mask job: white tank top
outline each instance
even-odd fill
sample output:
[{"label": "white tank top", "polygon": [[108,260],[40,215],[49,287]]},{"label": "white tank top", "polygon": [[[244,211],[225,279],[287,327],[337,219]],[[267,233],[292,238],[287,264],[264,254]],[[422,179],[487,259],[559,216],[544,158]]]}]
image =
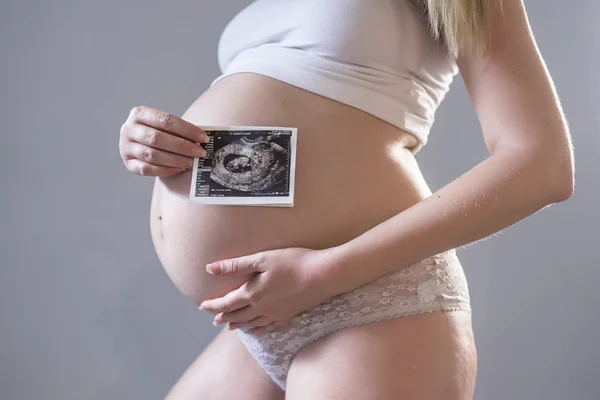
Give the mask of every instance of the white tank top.
[{"label": "white tank top", "polygon": [[426,142],[436,111],[457,72],[456,60],[430,34],[425,16],[408,0],[256,0],[234,17],[224,30],[219,43],[218,58],[222,74],[212,84],[229,75],[242,72],[251,72],[265,75],[367,112],[414,135],[420,144],[410,150],[415,154]]}]

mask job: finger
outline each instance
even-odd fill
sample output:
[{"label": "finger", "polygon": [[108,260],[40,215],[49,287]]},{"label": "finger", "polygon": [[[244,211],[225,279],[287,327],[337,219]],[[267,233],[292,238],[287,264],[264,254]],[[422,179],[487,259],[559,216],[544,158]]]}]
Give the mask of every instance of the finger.
[{"label": "finger", "polygon": [[274,321],[269,324],[263,327],[259,327],[251,330],[252,334],[257,335],[261,335],[265,333],[273,331],[278,328],[284,325],[286,323],[279,321]]},{"label": "finger", "polygon": [[131,142],[128,154],[129,155],[136,159],[141,160],[153,165],[171,167],[182,169],[192,168],[194,162],[194,158],[171,153],[170,152],[154,148],[137,143]]},{"label": "finger", "polygon": [[157,176],[161,177],[170,176],[181,172],[185,170],[180,168],[166,167],[153,165],[140,160],[135,159],[131,159],[124,162],[127,169],[140,175],[147,176]]},{"label": "finger", "polygon": [[231,330],[240,328],[244,329],[253,328],[259,328],[270,325],[273,321],[272,317],[262,316],[258,317],[246,322],[233,322],[229,323],[228,329]]},{"label": "finger", "polygon": [[206,271],[214,275],[242,275],[257,272],[264,272],[263,265],[264,257],[262,253],[258,253],[252,255],[217,261],[206,265]]},{"label": "finger", "polygon": [[234,311],[246,306],[250,305],[250,298],[247,288],[247,282],[239,288],[232,291],[223,297],[207,300],[201,303],[200,308],[201,310],[221,312],[225,313]]},{"label": "finger", "polygon": [[156,129],[174,134],[191,141],[200,142],[206,142],[208,137],[206,133],[199,127],[174,115],[164,111],[144,106],[136,106],[131,111],[128,120],[140,123]]},{"label": "finger", "polygon": [[127,132],[127,136],[130,140],[150,147],[167,151],[185,156],[194,157],[203,157],[206,155],[206,151],[198,144],[181,138],[172,134],[143,125],[135,125],[128,128]]},{"label": "finger", "polygon": [[250,306],[247,306],[242,308],[235,311],[219,314],[214,319],[217,324],[225,322],[246,322],[251,320],[260,316],[259,312],[254,308]]}]

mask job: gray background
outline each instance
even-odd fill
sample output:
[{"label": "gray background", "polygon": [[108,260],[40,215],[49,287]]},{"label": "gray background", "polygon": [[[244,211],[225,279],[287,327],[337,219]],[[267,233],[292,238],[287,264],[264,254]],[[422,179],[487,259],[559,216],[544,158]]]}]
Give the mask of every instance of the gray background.
[{"label": "gray background", "polygon": [[[0,191],[0,399],[160,399],[217,332],[207,313],[201,313],[175,289],[162,269],[152,247],[148,218],[152,180],[125,171],[118,154],[119,128],[133,105],[144,104],[181,114],[217,75],[216,40],[227,21],[249,1],[152,1],[130,0],[79,1],[3,0],[0,5]],[[572,130],[576,151],[577,189],[570,201],[554,205],[505,230],[502,234],[459,251],[470,283],[479,360],[476,399],[599,399],[600,363],[598,293],[600,254],[598,239],[599,209],[600,92],[599,1],[527,1],[531,23],[559,92]],[[474,112],[459,77],[439,111],[429,144],[417,156],[432,189],[438,189],[487,156]]]}]

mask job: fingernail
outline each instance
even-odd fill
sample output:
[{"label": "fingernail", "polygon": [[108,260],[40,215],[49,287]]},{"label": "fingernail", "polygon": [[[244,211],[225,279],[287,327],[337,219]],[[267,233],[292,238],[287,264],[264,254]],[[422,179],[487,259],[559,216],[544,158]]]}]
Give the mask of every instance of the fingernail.
[{"label": "fingernail", "polygon": [[210,141],[210,136],[207,134],[205,134],[205,138],[204,142],[207,143]]},{"label": "fingernail", "polygon": [[217,325],[221,324],[215,321],[213,321],[213,325],[215,326],[219,326]]},{"label": "fingernail", "polygon": [[214,275],[218,274],[221,272],[221,268],[220,267],[218,264],[207,264],[206,267],[206,271]]},{"label": "fingernail", "polygon": [[211,301],[212,300],[206,300],[202,302],[200,306],[204,309],[210,309],[212,304]]},{"label": "fingernail", "polygon": [[197,157],[204,157],[206,153],[204,149],[200,147],[198,148],[194,148],[192,151],[193,155],[195,155]]}]

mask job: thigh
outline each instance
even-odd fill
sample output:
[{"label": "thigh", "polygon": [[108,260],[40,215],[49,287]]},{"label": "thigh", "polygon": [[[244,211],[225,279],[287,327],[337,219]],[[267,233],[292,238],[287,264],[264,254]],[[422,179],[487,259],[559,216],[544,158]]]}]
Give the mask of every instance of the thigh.
[{"label": "thigh", "polygon": [[183,374],[166,396],[165,400],[206,400],[220,399],[259,400],[284,400],[285,393],[266,374],[246,349],[239,338],[236,331],[230,331],[225,327],[220,332]]},{"label": "thigh", "polygon": [[471,324],[471,313],[460,311],[456,312],[437,312],[408,317],[403,317],[341,329],[304,347],[293,360],[287,379],[286,400],[314,399],[319,400],[344,398],[378,400],[404,399],[417,400],[472,400],[476,375],[477,359]]}]

